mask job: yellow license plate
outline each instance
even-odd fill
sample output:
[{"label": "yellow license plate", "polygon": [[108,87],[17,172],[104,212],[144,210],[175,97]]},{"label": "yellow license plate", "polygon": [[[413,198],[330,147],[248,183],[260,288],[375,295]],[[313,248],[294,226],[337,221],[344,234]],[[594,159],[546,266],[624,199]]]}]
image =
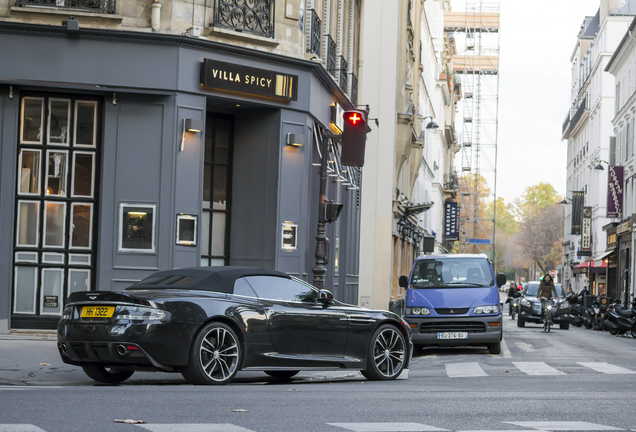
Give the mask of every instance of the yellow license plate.
[{"label": "yellow license plate", "polygon": [[81,313],[81,318],[108,318],[112,316],[114,312],[115,308],[114,306],[83,306]]}]

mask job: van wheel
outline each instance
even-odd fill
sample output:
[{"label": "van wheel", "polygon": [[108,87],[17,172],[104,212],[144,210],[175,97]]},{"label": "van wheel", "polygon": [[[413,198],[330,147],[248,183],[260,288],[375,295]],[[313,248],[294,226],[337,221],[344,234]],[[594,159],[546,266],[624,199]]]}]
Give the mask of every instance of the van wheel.
[{"label": "van wheel", "polygon": [[560,323],[560,329],[564,330],[568,330],[569,328],[569,322],[567,323]]},{"label": "van wheel", "polygon": [[500,354],[501,352],[501,342],[496,342],[498,343],[492,343],[487,345],[488,349],[490,354]]}]

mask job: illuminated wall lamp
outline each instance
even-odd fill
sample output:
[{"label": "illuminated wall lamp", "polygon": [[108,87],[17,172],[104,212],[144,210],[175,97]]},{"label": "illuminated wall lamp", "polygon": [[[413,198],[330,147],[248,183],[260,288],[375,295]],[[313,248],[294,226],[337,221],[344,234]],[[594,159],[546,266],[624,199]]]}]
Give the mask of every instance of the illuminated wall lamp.
[{"label": "illuminated wall lamp", "polygon": [[197,133],[201,133],[203,130],[204,124],[203,120],[193,119],[184,119],[183,126],[182,138],[181,142],[180,151],[184,151],[185,132]]},{"label": "illuminated wall lamp", "polygon": [[286,145],[301,147],[305,145],[305,136],[300,134],[288,133],[286,137]]}]

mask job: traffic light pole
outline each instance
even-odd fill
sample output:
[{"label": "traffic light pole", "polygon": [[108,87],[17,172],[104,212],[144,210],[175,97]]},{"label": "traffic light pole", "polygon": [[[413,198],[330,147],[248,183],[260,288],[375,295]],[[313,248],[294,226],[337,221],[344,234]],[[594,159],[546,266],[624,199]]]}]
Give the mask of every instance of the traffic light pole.
[{"label": "traffic light pole", "polygon": [[326,196],[328,175],[327,168],[329,153],[329,139],[339,137],[337,135],[326,132],[322,135],[321,150],[320,186],[319,205],[319,214],[317,227],[315,261],[315,265],[312,270],[313,274],[313,285],[320,290],[324,289],[326,268],[327,248],[327,238],[325,234],[326,219],[325,216],[325,205],[328,201]]}]

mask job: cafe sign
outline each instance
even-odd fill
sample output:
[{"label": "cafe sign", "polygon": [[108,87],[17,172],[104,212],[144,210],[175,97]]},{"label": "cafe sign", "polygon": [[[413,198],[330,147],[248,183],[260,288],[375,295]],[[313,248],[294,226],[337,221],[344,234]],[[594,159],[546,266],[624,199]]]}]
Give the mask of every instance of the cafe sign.
[{"label": "cafe sign", "polygon": [[580,256],[591,256],[591,231],[592,211],[592,207],[585,206],[582,207],[581,230],[581,245]]},{"label": "cafe sign", "polygon": [[298,76],[229,63],[221,62],[210,59],[205,59],[201,65],[200,84],[205,87],[248,94],[258,96],[284,100],[297,100]]}]

